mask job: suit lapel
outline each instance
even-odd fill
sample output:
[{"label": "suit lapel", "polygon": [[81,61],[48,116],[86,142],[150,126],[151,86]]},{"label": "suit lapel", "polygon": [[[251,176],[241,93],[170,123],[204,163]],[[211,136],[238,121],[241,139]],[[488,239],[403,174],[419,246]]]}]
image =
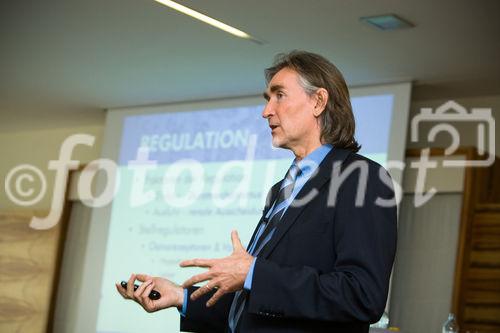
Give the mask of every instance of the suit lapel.
[{"label": "suit lapel", "polygon": [[276,199],[283,180],[273,185],[266,200],[262,215],[257,225],[254,229],[254,231],[250,240],[247,246],[247,251],[249,250],[250,246],[253,242],[260,225],[267,214],[272,205]]},{"label": "suit lapel", "polygon": [[342,149],[333,148],[324,159],[318,168],[318,172],[306,182],[294,200],[290,205],[281,219],[273,236],[270,240],[264,247],[259,255],[259,257],[267,258],[284,235],[294,223],[302,211],[307,205],[300,205],[294,206],[294,203],[298,200],[302,199],[314,190],[319,191],[320,188],[331,178],[333,167],[338,168],[350,153],[350,151]]}]

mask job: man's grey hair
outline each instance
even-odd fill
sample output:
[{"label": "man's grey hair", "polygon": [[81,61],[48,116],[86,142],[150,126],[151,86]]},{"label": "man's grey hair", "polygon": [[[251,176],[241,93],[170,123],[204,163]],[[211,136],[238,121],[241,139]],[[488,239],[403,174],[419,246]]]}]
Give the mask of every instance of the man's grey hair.
[{"label": "man's grey hair", "polygon": [[328,99],[325,109],[321,114],[319,118],[321,130],[321,139],[322,143],[329,143],[338,148],[343,148],[355,152],[359,151],[360,146],[354,138],[355,128],[355,121],[350,100],[348,88],[341,72],[329,61],[320,55],[308,52],[295,50],[289,53],[277,55],[273,65],[265,70],[265,75],[267,83],[282,69],[287,68],[294,70],[298,74],[300,84],[308,95],[313,95],[320,88],[324,88],[328,93]]}]

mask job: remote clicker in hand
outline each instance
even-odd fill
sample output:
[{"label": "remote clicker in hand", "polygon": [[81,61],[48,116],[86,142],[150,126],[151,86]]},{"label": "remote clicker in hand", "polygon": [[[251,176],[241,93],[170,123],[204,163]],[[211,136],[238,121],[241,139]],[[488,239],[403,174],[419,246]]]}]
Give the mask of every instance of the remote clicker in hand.
[{"label": "remote clicker in hand", "polygon": [[[154,290],[152,290],[149,295],[149,298],[152,300],[156,300],[160,299],[161,295],[158,291]],[[127,289],[127,282],[125,281],[121,281],[121,286],[125,289]],[[140,285],[134,284],[134,291],[136,291],[139,286]]]}]

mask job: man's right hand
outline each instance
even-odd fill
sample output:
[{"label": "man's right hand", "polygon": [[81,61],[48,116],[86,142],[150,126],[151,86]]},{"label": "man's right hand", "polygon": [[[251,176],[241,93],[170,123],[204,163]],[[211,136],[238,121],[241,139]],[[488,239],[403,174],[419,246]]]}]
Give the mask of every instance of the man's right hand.
[{"label": "man's right hand", "polygon": [[[181,308],[184,301],[184,291],[182,287],[166,279],[159,277],[153,277],[142,274],[132,274],[127,283],[127,289],[123,288],[118,282],[116,285],[117,291],[121,294],[123,298],[133,300],[138,303],[148,312],[152,312],[171,307],[176,307]],[[152,300],[148,297],[153,288],[161,294],[160,300]],[[136,280],[143,282],[134,292],[134,284]]]}]

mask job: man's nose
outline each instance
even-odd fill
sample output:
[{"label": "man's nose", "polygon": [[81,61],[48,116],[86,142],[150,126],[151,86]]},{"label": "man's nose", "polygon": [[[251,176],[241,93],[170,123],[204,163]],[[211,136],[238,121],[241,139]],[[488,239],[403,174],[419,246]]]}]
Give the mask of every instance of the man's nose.
[{"label": "man's nose", "polygon": [[273,113],[271,103],[267,102],[262,112],[262,117],[265,118],[269,118]]}]

